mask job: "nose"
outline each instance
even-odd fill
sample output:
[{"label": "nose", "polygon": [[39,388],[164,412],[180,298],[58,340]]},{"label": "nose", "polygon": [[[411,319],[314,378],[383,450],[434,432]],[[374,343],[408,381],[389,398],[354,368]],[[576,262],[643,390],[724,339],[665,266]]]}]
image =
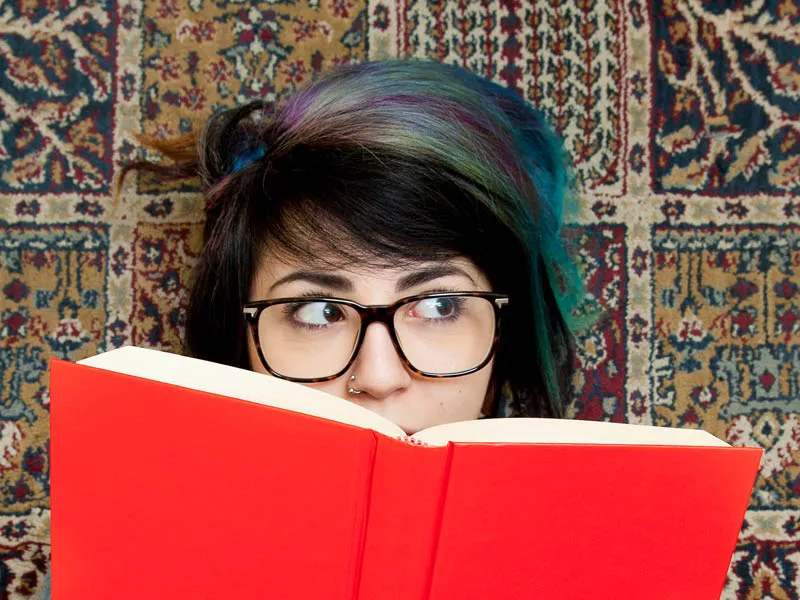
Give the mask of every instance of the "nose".
[{"label": "nose", "polygon": [[411,382],[411,375],[399,355],[392,341],[388,328],[382,323],[372,323],[366,329],[361,347],[352,368],[352,373],[356,376],[355,387],[375,399],[385,399],[393,394],[406,388]]}]

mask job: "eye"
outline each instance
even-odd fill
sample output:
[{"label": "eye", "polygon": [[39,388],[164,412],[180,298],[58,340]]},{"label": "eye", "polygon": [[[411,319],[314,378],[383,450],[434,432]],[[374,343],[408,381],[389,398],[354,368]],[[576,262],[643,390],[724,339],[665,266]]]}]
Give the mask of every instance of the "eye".
[{"label": "eye", "polygon": [[429,298],[423,299],[414,304],[408,312],[409,316],[417,318],[433,320],[452,318],[458,316],[461,302],[461,298],[444,297],[440,298]]},{"label": "eye", "polygon": [[306,325],[322,326],[343,320],[345,316],[341,308],[335,304],[328,302],[310,302],[305,304],[295,305],[292,315],[295,320]]}]

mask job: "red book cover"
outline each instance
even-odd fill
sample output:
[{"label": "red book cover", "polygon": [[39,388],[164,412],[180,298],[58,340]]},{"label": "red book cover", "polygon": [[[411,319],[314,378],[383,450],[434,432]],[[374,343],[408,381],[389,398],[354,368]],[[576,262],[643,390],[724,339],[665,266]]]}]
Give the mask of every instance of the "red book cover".
[{"label": "red book cover", "polygon": [[[412,600],[568,598],[719,599],[758,466],[761,449],[663,444],[455,442],[433,447],[410,443],[373,430],[278,407],[56,359],[51,364],[52,589],[56,600],[269,598],[347,600]],[[220,369],[273,390],[272,378],[183,357],[164,358],[167,371],[173,360],[200,371]],[[324,404],[346,402],[314,391]],[[281,393],[303,387],[280,382]],[[674,430],[676,437],[694,433]]]},{"label": "red book cover", "polygon": [[455,444],[429,600],[494,598],[645,599],[719,600],[762,453],[757,449],[743,448],[565,444],[501,446],[490,451],[479,446]]}]

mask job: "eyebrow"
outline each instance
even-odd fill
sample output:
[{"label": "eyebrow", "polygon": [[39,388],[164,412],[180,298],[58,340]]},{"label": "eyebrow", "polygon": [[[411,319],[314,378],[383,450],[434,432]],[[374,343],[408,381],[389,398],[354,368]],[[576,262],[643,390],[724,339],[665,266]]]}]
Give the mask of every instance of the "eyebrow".
[{"label": "eyebrow", "polygon": [[[396,291],[401,292],[413,287],[424,284],[442,277],[457,275],[466,277],[473,285],[477,285],[473,277],[466,271],[454,265],[434,265],[410,273],[400,278],[396,285]],[[268,293],[278,287],[296,281],[304,281],[332,289],[336,291],[352,291],[354,287],[353,283],[344,276],[315,271],[296,271],[281,278],[269,287]]]},{"label": "eyebrow", "polygon": [[277,281],[268,289],[271,293],[276,287],[296,281],[303,281],[329,288],[338,291],[352,291],[353,287],[353,283],[345,277],[328,273],[313,271],[296,271],[281,278]]},{"label": "eyebrow", "polygon": [[442,277],[457,275],[463,276],[470,280],[473,285],[477,285],[476,281],[464,270],[454,265],[444,264],[440,265],[433,265],[405,275],[399,279],[396,285],[396,291],[400,292],[416,286],[421,285]]}]

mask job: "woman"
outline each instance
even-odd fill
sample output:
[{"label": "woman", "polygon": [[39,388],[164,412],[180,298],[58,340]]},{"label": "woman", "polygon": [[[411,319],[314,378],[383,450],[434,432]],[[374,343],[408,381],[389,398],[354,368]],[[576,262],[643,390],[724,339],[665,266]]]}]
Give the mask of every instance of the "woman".
[{"label": "woman", "polygon": [[[452,420],[490,416],[562,416],[573,364],[570,313],[580,287],[560,234],[567,177],[560,145],[540,116],[507,90],[458,68],[426,62],[389,61],[339,68],[297,93],[275,110],[259,101],[212,116],[203,134],[155,146],[175,162],[170,166],[131,165],[174,177],[199,176],[207,203],[206,241],[190,298],[186,346],[197,357],[258,370],[305,382],[378,411],[410,430]],[[460,364],[432,368],[438,376],[484,367],[457,377],[425,377],[401,340],[394,344],[390,323],[367,326],[361,345],[348,364],[360,328],[353,324],[359,318],[354,308],[320,301],[294,313],[295,325],[330,325],[343,331],[330,364],[286,365],[312,356],[295,357],[268,333],[267,321],[287,316],[276,308],[259,312],[260,327],[247,327],[242,308],[247,302],[302,297],[340,298],[366,305],[390,305],[405,297],[440,292],[498,292],[509,297],[508,304],[496,313],[502,318],[502,334],[494,345],[494,329],[485,327],[456,345],[471,348]],[[394,327],[416,307],[423,311],[453,311],[455,300],[407,304],[394,318]],[[472,300],[469,307],[494,315],[493,301]],[[433,346],[431,353],[454,352],[450,346]],[[326,354],[325,347],[315,348],[314,356]],[[503,389],[509,403],[497,402]],[[296,301],[282,309],[298,310]]]},{"label": "woman", "polygon": [[488,416],[562,416],[572,371],[573,343],[570,315],[581,288],[561,236],[566,179],[562,148],[541,117],[517,97],[498,86],[458,68],[431,63],[394,61],[347,66],[329,73],[276,108],[258,101],[213,115],[202,134],[154,144],[172,164],[135,163],[125,170],[146,170],[171,178],[199,177],[206,202],[205,240],[189,302],[186,343],[195,357],[253,369],[305,383],[360,404],[396,422],[408,433],[433,425]]}]

